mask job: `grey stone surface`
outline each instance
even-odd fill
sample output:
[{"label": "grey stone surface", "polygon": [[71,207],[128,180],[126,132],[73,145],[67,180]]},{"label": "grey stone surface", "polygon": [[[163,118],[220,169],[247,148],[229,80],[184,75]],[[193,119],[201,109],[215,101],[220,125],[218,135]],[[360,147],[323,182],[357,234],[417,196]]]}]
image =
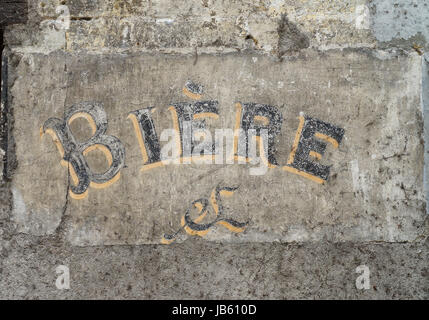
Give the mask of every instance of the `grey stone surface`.
[{"label": "grey stone surface", "polygon": [[[38,235],[52,234],[60,224],[63,215],[70,216],[72,222],[67,236],[73,244],[80,245],[159,243],[164,233],[171,234],[181,227],[180,220],[193,200],[209,196],[217,185],[239,187],[231,198],[223,200],[228,218],[250,224],[243,233],[235,234],[218,225],[205,236],[208,240],[221,240],[230,242],[299,241],[330,239],[337,241],[412,241],[422,233],[421,225],[426,215],[422,180],[423,171],[422,118],[420,105],[421,87],[421,58],[417,53],[383,60],[364,52],[354,51],[346,53],[331,52],[323,54],[308,51],[297,60],[278,60],[255,55],[199,56],[196,64],[194,57],[165,56],[90,56],[25,54],[12,72],[27,75],[16,79],[9,93],[14,117],[14,126],[11,133],[16,144],[15,154],[17,165],[12,178],[12,191],[14,202],[12,217],[21,232]],[[186,99],[180,91],[187,79],[196,79],[205,86],[206,96],[219,101],[219,118],[209,124],[215,129],[233,128],[236,116],[235,102],[255,102],[277,106],[284,119],[280,134],[275,138],[277,166],[261,176],[252,175],[248,164],[172,164],[142,172],[142,158],[135,132],[126,114],[138,108],[156,106],[153,116],[159,138],[163,129],[174,128],[168,106]],[[85,199],[68,198],[68,171],[58,163],[61,158],[50,135],[40,136],[40,129],[50,117],[62,118],[71,106],[83,101],[97,101],[103,104],[108,117],[108,134],[119,138],[126,150],[125,165],[117,182],[103,189],[89,188]],[[291,151],[300,112],[345,129],[344,138],[337,149],[332,147],[320,162],[331,167],[330,178],[322,185],[304,177],[283,170]],[[216,218],[211,209],[202,223],[208,223]],[[75,128],[84,131],[85,122]],[[103,154],[94,156],[99,162]],[[34,168],[45,168],[42,173]]]},{"label": "grey stone surface", "polygon": [[387,42],[396,39],[410,40],[427,42],[429,38],[429,1],[425,0],[396,1],[394,0],[375,0],[371,2],[371,7],[373,11],[372,18],[372,25],[373,33],[377,40],[383,42]]},{"label": "grey stone surface", "polygon": [[[335,243],[323,242],[295,244],[217,244],[195,239],[169,246],[150,245],[131,246],[74,247],[55,241],[18,235],[5,243],[2,253],[2,276],[0,280],[0,298],[35,299],[221,299],[424,299],[429,299],[428,270],[428,244],[420,243],[396,244],[368,243]],[[67,265],[70,269],[70,290],[58,290],[55,286],[56,277],[55,268],[59,265]],[[367,265],[370,271],[370,290],[357,290],[355,284],[357,276],[356,267],[360,265]]]},{"label": "grey stone surface", "polygon": [[[30,20],[26,25],[9,27],[5,35],[10,45],[20,46],[22,50],[34,50],[44,52],[59,49],[70,51],[116,52],[149,51],[185,53],[199,52],[239,52],[246,49],[251,49],[274,55],[293,54],[296,50],[287,50],[291,45],[284,47],[285,39],[303,39],[311,47],[323,50],[339,48],[387,48],[391,45],[409,50],[416,46],[427,49],[428,39],[428,0],[422,0],[358,0],[336,1],[310,0],[312,1],[294,0],[231,1],[227,7],[223,1],[212,0],[174,1],[122,1],[118,0],[100,1],[89,0],[69,2],[70,26],[67,30],[61,28],[59,22],[65,17],[55,10],[63,3],[58,0],[29,1]],[[282,28],[284,17],[288,18],[291,28]]]},{"label": "grey stone surface", "polygon": [[[424,159],[425,163],[424,178],[424,187],[426,196],[426,199],[429,199],[429,181],[428,177],[429,169],[429,63],[429,59],[426,53],[422,62],[422,105],[424,116],[424,124],[425,146],[425,155]],[[429,208],[427,207],[426,209],[429,214]]]},{"label": "grey stone surface", "polygon": [[[345,1],[299,0],[225,1],[29,0],[29,15],[27,24],[8,26],[5,32],[7,67],[7,79],[2,87],[1,128],[0,230],[0,298],[39,299],[129,298],[134,299],[238,299],[429,299],[427,187],[427,98],[428,0],[349,0]],[[217,121],[224,127],[232,127],[235,117],[234,102],[243,100],[279,106],[284,118],[276,155],[281,166],[287,161],[302,112],[346,129],[344,137],[337,150],[329,146],[321,162],[332,165],[330,177],[323,186],[292,173],[271,169],[263,176],[249,176],[249,165],[166,167],[140,172],[142,157],[128,112],[152,105],[157,107],[154,118],[158,133],[172,124],[166,107],[172,102],[189,101],[181,92],[188,78],[203,85],[206,97],[220,101],[220,117]],[[60,165],[61,157],[49,135],[40,136],[41,125],[50,117],[62,118],[71,105],[88,100],[103,102],[108,118],[107,134],[117,136],[125,145],[126,161],[119,180],[105,189],[90,188],[86,199],[71,199],[68,168]],[[183,213],[193,199],[208,197],[219,181],[242,184],[224,203],[235,219],[252,220],[244,232],[235,234],[218,225],[202,237],[181,233],[175,244],[159,245],[162,234],[178,230]],[[70,290],[58,290],[55,285],[57,265],[70,267]],[[370,269],[370,289],[356,289],[357,267],[363,265]],[[88,135],[88,124],[77,119],[70,128],[82,139]],[[106,166],[97,150],[88,159],[95,170]],[[66,5],[70,13],[70,26],[66,28],[61,16],[58,5]]]}]

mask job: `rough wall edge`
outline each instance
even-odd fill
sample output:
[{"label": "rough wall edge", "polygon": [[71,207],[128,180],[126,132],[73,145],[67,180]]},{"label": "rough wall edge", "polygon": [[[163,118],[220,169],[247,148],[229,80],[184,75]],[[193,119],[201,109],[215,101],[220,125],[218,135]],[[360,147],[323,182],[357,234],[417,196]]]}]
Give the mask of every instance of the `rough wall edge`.
[{"label": "rough wall edge", "polygon": [[3,163],[1,167],[2,171],[0,175],[2,182],[7,176],[6,172],[7,170],[7,157],[8,135],[8,131],[7,127],[8,119],[8,105],[7,101],[8,95],[7,96],[8,78],[8,60],[7,49],[1,51],[1,77],[0,75],[1,83],[1,87],[0,106],[1,104],[0,113],[0,144],[1,152],[0,156]]},{"label": "rough wall edge", "polygon": [[424,121],[424,139],[425,143],[424,148],[424,169],[423,180],[426,203],[426,212],[429,216],[429,208],[428,204],[429,198],[429,53],[427,53],[422,56],[422,67],[421,98],[422,110]]},{"label": "rough wall edge", "polygon": [[419,57],[418,53],[413,50],[405,50],[398,47],[379,49],[374,49],[366,47],[356,47],[330,48],[324,49],[311,47],[298,51],[291,55],[284,55],[280,57],[263,51],[250,49],[238,51],[229,51],[231,50],[218,51],[204,50],[204,48],[199,48],[197,52],[194,48],[181,52],[177,51],[157,50],[121,51],[94,51],[78,50],[68,51],[70,50],[57,49],[52,51],[46,50],[28,50],[28,47],[16,46],[9,46],[5,43],[8,53],[9,56],[15,56],[20,57],[28,55],[53,56],[65,56],[74,57],[84,55],[91,57],[100,57],[104,58],[113,57],[119,57],[128,58],[144,56],[167,58],[172,58],[193,57],[196,63],[200,57],[217,57],[240,56],[254,56],[266,58],[278,63],[284,63],[291,62],[302,59],[306,60],[318,57],[323,58],[332,54],[340,53],[346,56],[354,54],[361,54],[369,58],[382,61],[402,57]]}]

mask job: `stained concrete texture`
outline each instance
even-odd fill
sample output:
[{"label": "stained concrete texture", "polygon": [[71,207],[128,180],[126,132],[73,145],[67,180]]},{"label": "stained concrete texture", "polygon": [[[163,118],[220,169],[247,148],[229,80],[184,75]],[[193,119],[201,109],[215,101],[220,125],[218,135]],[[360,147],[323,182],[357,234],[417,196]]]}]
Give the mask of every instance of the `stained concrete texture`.
[{"label": "stained concrete texture", "polygon": [[[300,49],[304,38],[304,45],[324,50],[339,48],[387,48],[391,45],[405,49],[420,48],[428,48],[428,0],[375,0],[371,1],[359,0],[334,1],[312,0],[272,0],[250,1],[236,0],[225,3],[219,0],[169,1],[165,0],[153,1],[123,1],[117,0],[101,1],[95,0],[69,1],[66,13],[59,8],[64,2],[57,0],[31,0],[29,4],[29,22],[25,25],[10,27],[6,35],[11,46],[16,45],[22,50],[29,50],[45,52],[57,49],[112,52],[147,51],[187,53],[196,51],[215,53],[235,52],[250,49],[264,52],[273,55],[292,54],[296,51],[291,43],[284,47],[285,39],[300,39],[297,43]],[[283,23],[286,16],[291,27],[281,28]]]},{"label": "stained concrete texture", "polygon": [[[149,245],[129,246],[74,247],[58,243],[54,238],[41,238],[16,235],[4,245],[2,252],[2,274],[0,285],[1,298],[36,299],[227,299],[428,299],[428,245],[420,243],[395,244],[379,243],[332,243],[328,242],[281,244],[217,244],[195,239],[168,246]],[[59,265],[67,265],[70,271],[70,290],[58,290],[55,285],[58,275],[54,269]],[[356,273],[356,267],[366,265],[370,273],[368,290],[357,290],[356,279],[361,273]]]},{"label": "stained concrete texture", "polygon": [[[303,1],[299,0],[224,1],[30,0],[28,23],[8,27],[5,32],[6,49],[2,56],[1,142],[2,172],[0,186],[0,299],[165,298],[350,299],[429,299],[427,187],[427,98],[428,1],[398,0]],[[164,128],[183,128],[179,115],[193,121],[196,129],[234,128],[237,124],[270,128],[268,156],[271,165],[263,175],[249,174],[255,163],[149,165],[157,157],[154,130],[159,139]],[[69,267],[71,288],[62,290],[56,287],[58,265]],[[358,290],[357,269],[368,268],[370,287]],[[237,139],[237,152],[243,152],[243,140]],[[245,114],[246,107],[261,112]]]},{"label": "stained concrete texture", "polygon": [[[55,233],[64,215],[72,219],[67,236],[74,245],[127,244],[159,243],[165,233],[172,234],[181,228],[181,220],[192,202],[201,198],[211,199],[213,190],[218,186],[239,188],[229,198],[219,196],[218,202],[223,204],[225,217],[248,224],[241,232],[231,232],[221,225],[210,229],[204,238],[232,242],[299,241],[330,239],[337,241],[412,241],[420,235],[426,214],[422,180],[423,170],[422,117],[420,105],[421,87],[421,57],[416,53],[380,58],[368,52],[327,52],[323,54],[307,51],[298,59],[278,61],[264,56],[231,54],[217,57],[201,55],[196,62],[195,57],[165,56],[86,56],[63,54],[24,54],[15,69],[9,68],[9,73],[26,75],[15,80],[9,93],[15,118],[11,134],[14,138],[17,167],[12,176],[13,209],[11,217],[20,232],[41,235]],[[279,120],[279,133],[273,137],[273,147],[276,164],[259,175],[252,174],[252,164],[228,164],[223,156],[220,164],[208,163],[170,164],[154,167],[144,165],[138,141],[139,133],[134,130],[128,114],[136,109],[157,106],[151,113],[159,142],[163,130],[173,128],[176,117],[169,106],[182,101],[194,102],[181,92],[188,78],[196,80],[206,88],[201,101],[218,101],[218,119],[208,119],[213,139],[216,129],[233,129],[240,111],[235,104],[253,102],[275,106],[284,120]],[[118,171],[119,179],[107,187],[88,187],[83,194],[74,195],[67,181],[74,171],[60,165],[61,157],[50,134],[41,135],[41,126],[49,134],[49,118],[63,118],[71,107],[85,101],[95,101],[102,105],[107,117],[107,135],[116,137],[124,147],[124,167]],[[322,185],[318,183],[319,175],[308,171],[294,172],[287,166],[300,123],[300,113],[344,129],[344,137],[337,148],[329,142],[320,163],[331,168],[329,175]],[[88,153],[88,172],[105,172],[104,154],[93,153],[93,165]],[[211,201],[207,215],[200,223],[208,223],[216,219],[215,204]],[[75,125],[74,135],[85,135],[86,121]],[[160,141],[160,149],[171,143]],[[34,168],[45,168],[42,173]]]}]

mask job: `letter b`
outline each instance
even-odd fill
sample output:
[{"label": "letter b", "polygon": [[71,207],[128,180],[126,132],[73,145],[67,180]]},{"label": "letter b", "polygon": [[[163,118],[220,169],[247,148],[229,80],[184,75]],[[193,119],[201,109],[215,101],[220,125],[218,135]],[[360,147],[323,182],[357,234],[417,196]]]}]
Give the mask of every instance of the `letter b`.
[{"label": "letter b", "polygon": [[[66,111],[64,119],[52,118],[48,119],[44,124],[41,130],[41,135],[47,133],[51,135],[62,157],[61,164],[68,167],[70,175],[74,183],[70,188],[70,195],[75,199],[81,199],[86,197],[89,186],[96,188],[105,188],[119,179],[120,175],[120,171],[124,165],[125,149],[123,145],[119,139],[113,136],[105,134],[107,127],[107,117],[101,103],[93,102],[83,102],[74,105]],[[109,168],[104,173],[93,173],[85,159],[85,155],[94,150],[99,150],[104,154],[109,164]],[[76,118],[83,118],[90,124],[92,131],[92,135],[87,141],[81,142],[77,141],[70,129],[70,125]]]}]

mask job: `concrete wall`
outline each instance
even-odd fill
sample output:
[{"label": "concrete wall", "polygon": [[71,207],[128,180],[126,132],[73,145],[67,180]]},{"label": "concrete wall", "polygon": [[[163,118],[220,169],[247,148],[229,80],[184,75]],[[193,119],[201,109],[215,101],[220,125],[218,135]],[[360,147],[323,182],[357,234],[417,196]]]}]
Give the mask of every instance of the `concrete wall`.
[{"label": "concrete wall", "polygon": [[[85,1],[28,0],[28,23],[8,26],[4,35],[6,46],[2,58],[2,173],[0,191],[0,298],[208,298],[307,299],[320,298],[375,299],[427,299],[429,295],[428,267],[427,158],[428,67],[427,63],[429,1],[391,0],[303,1],[299,0],[235,1],[206,0],[198,1]],[[164,163],[157,153],[169,143],[160,140],[163,130],[173,128],[184,138],[188,121],[195,132],[205,126],[214,137],[216,129],[257,128],[268,132],[261,153],[251,161],[245,138],[234,138],[232,163],[202,163],[193,158],[187,165],[186,140],[170,140],[173,150],[181,150],[181,162]],[[56,267],[66,265],[70,271],[70,289],[56,288]],[[363,289],[356,285],[360,265],[369,268],[369,286]]]}]

